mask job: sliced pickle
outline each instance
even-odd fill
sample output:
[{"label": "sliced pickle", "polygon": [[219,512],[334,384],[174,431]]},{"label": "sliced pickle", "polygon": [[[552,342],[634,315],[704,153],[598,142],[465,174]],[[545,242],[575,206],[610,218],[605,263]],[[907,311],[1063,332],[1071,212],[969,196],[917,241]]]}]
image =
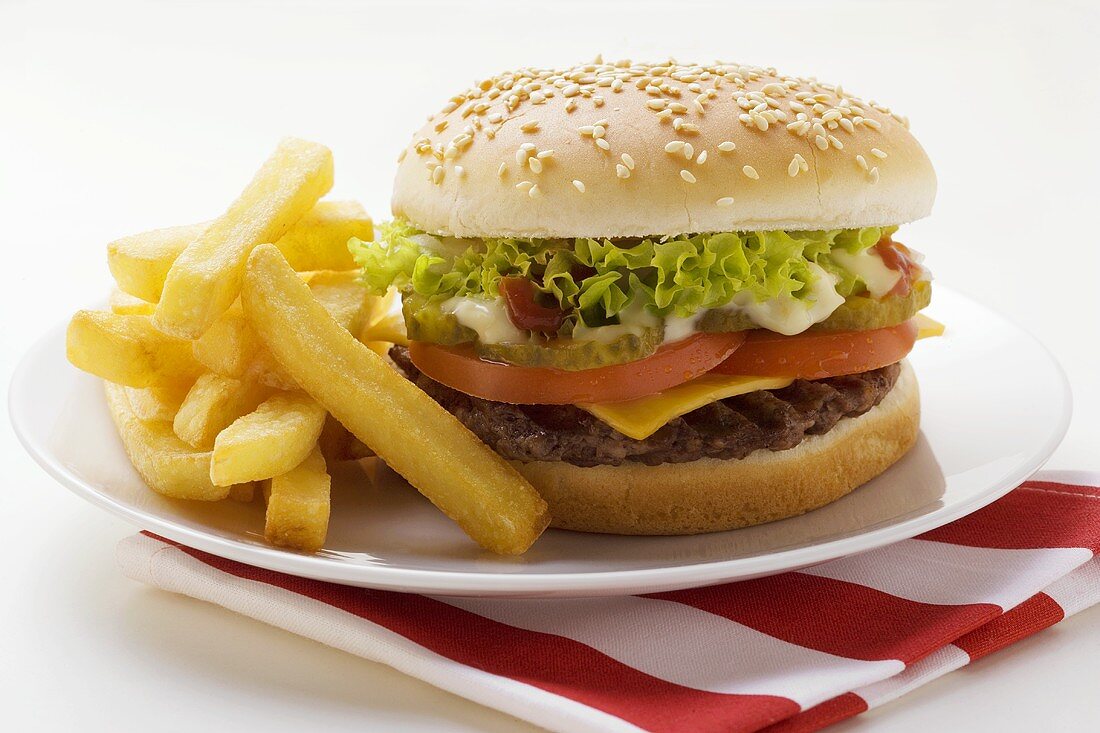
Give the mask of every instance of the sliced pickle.
[{"label": "sliced pickle", "polygon": [[[889,296],[880,300],[864,296],[851,296],[824,321],[813,326],[809,331],[849,331],[870,330],[895,326],[915,316],[917,312],[929,304],[931,296],[931,284],[927,281],[917,281],[906,296]],[[745,314],[734,310],[713,309],[705,313],[698,323],[698,330],[710,332],[728,332],[758,328]]]},{"label": "sliced pickle", "polygon": [[485,359],[524,366],[543,367],[571,371],[576,371],[601,367],[633,361],[652,355],[662,342],[662,329],[646,328],[638,334],[626,334],[608,342],[574,340],[565,338],[541,342],[521,343],[475,344],[476,354]]},{"label": "sliced pickle", "polygon": [[824,321],[812,327],[810,331],[855,331],[891,327],[907,321],[928,305],[931,299],[931,283],[925,279],[914,283],[906,296],[888,296],[880,300],[864,296],[851,296]]},{"label": "sliced pickle", "polygon": [[402,310],[409,339],[447,345],[452,345],[474,341],[477,336],[475,331],[460,324],[454,315],[442,312],[439,299],[432,299],[413,293],[404,293],[402,297]]}]

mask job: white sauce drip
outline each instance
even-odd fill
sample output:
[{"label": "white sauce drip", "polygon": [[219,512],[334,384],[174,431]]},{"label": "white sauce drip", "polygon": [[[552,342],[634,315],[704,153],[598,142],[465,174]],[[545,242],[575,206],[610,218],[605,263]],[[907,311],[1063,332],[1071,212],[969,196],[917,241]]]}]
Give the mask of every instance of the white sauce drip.
[{"label": "white sauce drip", "polygon": [[454,296],[441,304],[441,311],[453,314],[461,325],[471,329],[477,333],[479,341],[487,344],[524,342],[528,340],[527,334],[513,325],[508,315],[506,307],[501,299],[492,299]]},{"label": "white sauce drip", "polygon": [[757,326],[785,335],[795,335],[828,318],[846,299],[836,291],[837,278],[815,263],[809,263],[808,268],[817,276],[806,299],[788,296],[757,302],[749,291],[741,291],[726,308],[743,313]]},{"label": "white sauce drip", "polygon": [[594,341],[607,344],[627,335],[641,336],[646,328],[658,328],[660,324],[660,318],[648,312],[644,307],[639,304],[633,303],[619,314],[620,323],[614,325],[587,327],[579,323],[575,325],[572,336],[573,340]]},{"label": "white sauce drip", "polygon": [[874,298],[881,298],[888,294],[903,276],[900,272],[888,268],[876,250],[870,248],[864,250],[857,254],[852,254],[839,249],[833,250],[830,254],[834,262],[850,272],[864,282],[870,295]]}]

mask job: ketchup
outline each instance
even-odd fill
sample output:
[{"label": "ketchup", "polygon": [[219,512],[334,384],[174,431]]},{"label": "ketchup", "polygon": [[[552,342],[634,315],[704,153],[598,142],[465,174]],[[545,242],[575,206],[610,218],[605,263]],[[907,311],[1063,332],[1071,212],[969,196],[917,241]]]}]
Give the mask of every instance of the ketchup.
[{"label": "ketchup", "polygon": [[537,292],[533,281],[522,277],[506,277],[501,279],[499,288],[512,324],[520,329],[549,334],[557,332],[564,321],[565,313],[558,305],[546,306],[539,303],[536,298]]},{"label": "ketchup", "polygon": [[911,250],[904,245],[889,238],[885,237],[874,245],[874,250],[878,253],[886,267],[900,273],[901,277],[887,295],[895,295],[903,297],[910,293],[912,282],[921,274],[922,268],[913,256]]}]

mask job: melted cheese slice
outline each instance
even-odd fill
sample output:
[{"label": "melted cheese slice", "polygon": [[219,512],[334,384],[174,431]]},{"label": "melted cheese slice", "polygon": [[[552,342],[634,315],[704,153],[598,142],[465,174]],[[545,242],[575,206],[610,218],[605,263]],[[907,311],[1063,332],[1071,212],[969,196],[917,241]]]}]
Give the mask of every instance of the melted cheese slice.
[{"label": "melted cheese slice", "polygon": [[[693,380],[652,395],[621,402],[578,404],[582,408],[627,437],[639,440],[647,438],[673,419],[716,401],[760,390],[782,389],[792,383],[794,379],[783,377],[765,377],[707,374]],[[918,326],[917,340],[942,335],[945,329],[944,325],[922,314],[917,314],[915,318]]]},{"label": "melted cheese slice", "polygon": [[707,374],[695,379],[655,394],[620,402],[578,404],[580,408],[592,414],[619,432],[633,439],[641,440],[651,435],[671,420],[682,415],[716,401],[759,390],[780,389],[792,383],[793,379],[786,377],[762,377]]}]

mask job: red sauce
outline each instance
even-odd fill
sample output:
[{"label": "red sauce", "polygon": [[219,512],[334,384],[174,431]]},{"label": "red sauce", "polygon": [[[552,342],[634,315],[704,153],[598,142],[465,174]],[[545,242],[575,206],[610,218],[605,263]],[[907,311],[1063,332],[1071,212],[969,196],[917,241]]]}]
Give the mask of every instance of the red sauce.
[{"label": "red sauce", "polygon": [[887,268],[899,272],[902,276],[887,295],[905,296],[909,294],[913,281],[921,275],[922,267],[913,256],[911,250],[901,243],[887,237],[882,239],[873,247],[880,256]]},{"label": "red sauce", "polygon": [[521,277],[504,277],[500,283],[500,290],[511,322],[519,329],[549,334],[557,332],[564,320],[566,314],[558,305],[548,306],[539,303],[536,296],[538,292],[531,280]]}]

